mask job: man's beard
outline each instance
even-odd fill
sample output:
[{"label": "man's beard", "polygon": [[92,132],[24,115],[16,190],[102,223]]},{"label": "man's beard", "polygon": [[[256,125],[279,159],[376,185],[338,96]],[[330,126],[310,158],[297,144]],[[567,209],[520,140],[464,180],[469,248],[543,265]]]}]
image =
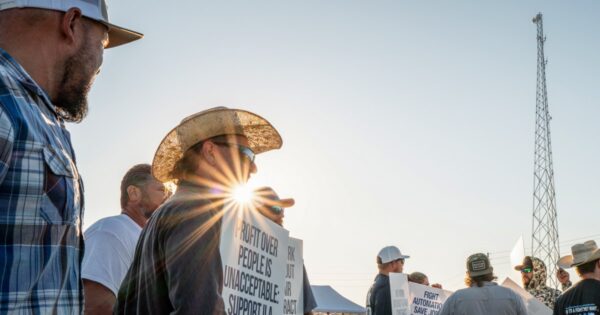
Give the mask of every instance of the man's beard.
[{"label": "man's beard", "polygon": [[89,70],[89,63],[92,59],[88,43],[86,41],[78,52],[74,55],[68,58],[65,62],[64,71],[57,95],[53,101],[59,115],[66,121],[78,123],[82,121],[87,114],[88,110],[88,103],[87,96],[92,84],[95,73]]},{"label": "man's beard", "polygon": [[142,199],[140,203],[140,210],[146,219],[149,219],[157,208],[157,205],[153,204],[150,200],[149,196],[146,192],[142,192]]}]

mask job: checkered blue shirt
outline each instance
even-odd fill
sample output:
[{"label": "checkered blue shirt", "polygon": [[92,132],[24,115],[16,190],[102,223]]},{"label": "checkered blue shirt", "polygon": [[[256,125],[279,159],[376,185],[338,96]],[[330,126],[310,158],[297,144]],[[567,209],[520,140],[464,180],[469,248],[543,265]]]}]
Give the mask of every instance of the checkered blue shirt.
[{"label": "checkered blue shirt", "polygon": [[83,243],[81,231],[81,221],[83,205],[83,194],[82,183],[77,169],[69,134],[47,95],[15,60],[0,48],[0,314],[81,314],[83,307],[83,295],[80,273],[81,260],[83,255]]}]

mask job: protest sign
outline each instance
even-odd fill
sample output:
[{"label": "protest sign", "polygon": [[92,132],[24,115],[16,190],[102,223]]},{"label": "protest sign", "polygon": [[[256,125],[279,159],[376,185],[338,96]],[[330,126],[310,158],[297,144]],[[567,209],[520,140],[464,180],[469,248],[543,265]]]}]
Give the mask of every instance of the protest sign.
[{"label": "protest sign", "polygon": [[304,314],[303,305],[303,244],[301,239],[289,238],[287,253],[287,260],[285,280],[284,297],[283,314],[290,315]]},{"label": "protest sign", "polygon": [[503,282],[502,286],[509,288],[516,292],[522,299],[526,307],[528,315],[550,315],[554,312],[542,302],[533,296],[528,292],[511,279],[507,277]]},{"label": "protest sign", "polygon": [[[520,237],[515,244],[510,254],[510,261],[511,267],[514,266],[521,265],[524,257],[525,257],[525,250],[524,245],[523,236],[520,236]],[[510,276],[515,277],[518,279],[521,276],[520,271],[514,270],[512,267]]]},{"label": "protest sign", "polygon": [[439,313],[443,304],[452,293],[451,291],[431,287],[415,283],[409,282],[406,274],[396,273],[390,273],[390,286],[392,302],[392,309],[394,314],[399,314],[406,315],[411,314],[434,315]]},{"label": "protest sign", "polygon": [[220,250],[223,268],[223,290],[222,294],[225,304],[225,310],[228,315],[266,315],[281,314],[283,309],[285,278],[288,255],[288,246],[289,232],[264,217],[256,211],[251,211],[240,209],[227,210],[222,219],[222,228],[220,244]]},{"label": "protest sign", "polygon": [[409,294],[408,279],[406,274],[400,273],[389,273],[390,283],[390,288],[392,308],[392,313],[396,315],[410,315],[409,302]]}]

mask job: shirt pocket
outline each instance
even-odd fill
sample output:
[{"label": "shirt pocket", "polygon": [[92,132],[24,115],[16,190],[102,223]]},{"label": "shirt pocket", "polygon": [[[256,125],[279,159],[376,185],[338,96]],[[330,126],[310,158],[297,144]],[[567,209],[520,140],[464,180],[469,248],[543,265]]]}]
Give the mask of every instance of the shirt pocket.
[{"label": "shirt pocket", "polygon": [[69,155],[65,152],[50,146],[43,147],[44,173],[44,183],[43,188],[44,192],[44,196],[41,209],[41,213],[44,219],[50,224],[66,224],[73,223],[78,220],[79,216],[78,206],[79,196],[79,178],[76,168]]}]

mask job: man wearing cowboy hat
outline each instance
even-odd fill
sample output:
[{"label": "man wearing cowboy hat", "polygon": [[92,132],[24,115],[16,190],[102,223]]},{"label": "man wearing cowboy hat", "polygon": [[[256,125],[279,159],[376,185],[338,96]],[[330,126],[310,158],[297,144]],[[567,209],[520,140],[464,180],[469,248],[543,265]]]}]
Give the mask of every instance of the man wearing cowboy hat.
[{"label": "man wearing cowboy hat", "polygon": [[83,182],[78,171],[70,135],[64,123],[83,121],[88,109],[87,95],[103,61],[103,50],[142,38],[141,34],[109,23],[105,0],[0,0],[0,208],[2,213],[0,221],[2,252],[0,259],[0,313],[77,314],[83,310],[84,295],[80,277],[84,246],[81,232],[83,219]]},{"label": "man wearing cowboy hat", "polygon": [[563,257],[559,260],[558,265],[563,268],[568,268],[575,267],[578,274],[582,280],[565,292],[557,299],[554,310],[554,315],[572,314],[589,315],[600,314],[600,250],[592,239],[582,244],[575,244],[572,248],[572,255],[568,255]]},{"label": "man wearing cowboy hat", "polygon": [[[254,190],[255,202],[254,207],[263,215],[280,226],[283,226],[283,219],[285,215],[285,208],[289,208],[295,204],[295,200],[291,198],[281,199],[271,187],[262,187]],[[306,315],[312,314],[312,310],[317,307],[317,304],[312,291],[305,267],[303,264],[303,310]]]},{"label": "man wearing cowboy hat", "polygon": [[254,159],[256,154],[280,148],[283,142],[277,130],[265,119],[248,111],[219,107],[200,112],[185,119],[165,137],[157,149],[152,166],[152,171],[155,178],[162,182],[175,182],[178,186],[176,193],[154,213],[140,235],[134,259],[119,291],[114,312],[120,314],[225,314],[224,303],[222,298],[223,272],[219,248],[221,229],[220,220],[224,212],[231,207],[231,190],[237,185],[245,183],[256,168]]}]

